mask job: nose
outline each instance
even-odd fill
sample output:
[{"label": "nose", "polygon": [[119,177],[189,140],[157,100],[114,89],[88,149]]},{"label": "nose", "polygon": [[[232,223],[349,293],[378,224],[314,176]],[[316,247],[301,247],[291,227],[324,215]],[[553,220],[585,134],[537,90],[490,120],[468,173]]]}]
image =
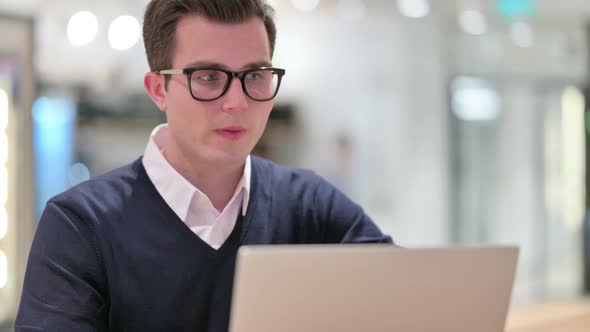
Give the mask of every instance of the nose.
[{"label": "nose", "polygon": [[240,79],[234,77],[231,82],[228,90],[223,98],[223,106],[224,110],[231,111],[241,111],[247,109],[248,105],[247,97],[243,91]]}]

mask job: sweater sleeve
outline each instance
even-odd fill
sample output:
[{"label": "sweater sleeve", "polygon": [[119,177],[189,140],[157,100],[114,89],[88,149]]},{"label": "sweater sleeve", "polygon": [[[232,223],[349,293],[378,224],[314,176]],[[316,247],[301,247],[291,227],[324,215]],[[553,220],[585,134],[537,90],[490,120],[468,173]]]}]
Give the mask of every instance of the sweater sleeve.
[{"label": "sweater sleeve", "polygon": [[326,224],[325,233],[325,243],[394,243],[391,237],[382,233],[380,229],[358,204],[355,203],[343,193],[328,182],[320,178],[314,199],[316,212],[322,222]]},{"label": "sweater sleeve", "polygon": [[69,210],[51,201],[46,207],[37,228],[29,256],[19,310],[15,324],[15,332],[36,331],[106,331],[106,316],[108,312],[103,293],[105,280],[96,245],[94,229]]}]

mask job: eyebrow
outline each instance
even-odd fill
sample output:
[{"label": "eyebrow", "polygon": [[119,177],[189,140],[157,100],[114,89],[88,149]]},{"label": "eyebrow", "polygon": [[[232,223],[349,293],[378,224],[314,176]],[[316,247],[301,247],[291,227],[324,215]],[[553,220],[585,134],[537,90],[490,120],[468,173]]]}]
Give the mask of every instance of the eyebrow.
[{"label": "eyebrow", "polygon": [[[224,64],[210,61],[196,61],[188,64],[183,68],[204,67],[218,68],[220,69],[229,70],[228,66]],[[256,61],[258,62],[253,62],[249,63],[242,67],[242,69],[245,69],[261,67],[272,67],[271,63],[267,61]]]}]

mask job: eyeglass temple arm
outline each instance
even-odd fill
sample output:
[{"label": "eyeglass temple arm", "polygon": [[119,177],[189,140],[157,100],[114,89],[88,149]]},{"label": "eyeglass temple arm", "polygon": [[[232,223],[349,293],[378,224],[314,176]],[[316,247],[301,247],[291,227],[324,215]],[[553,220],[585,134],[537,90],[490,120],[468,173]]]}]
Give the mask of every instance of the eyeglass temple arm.
[{"label": "eyeglass temple arm", "polygon": [[184,72],[184,70],[182,69],[167,69],[169,70],[164,70],[158,71],[158,73],[163,74],[183,74]]}]

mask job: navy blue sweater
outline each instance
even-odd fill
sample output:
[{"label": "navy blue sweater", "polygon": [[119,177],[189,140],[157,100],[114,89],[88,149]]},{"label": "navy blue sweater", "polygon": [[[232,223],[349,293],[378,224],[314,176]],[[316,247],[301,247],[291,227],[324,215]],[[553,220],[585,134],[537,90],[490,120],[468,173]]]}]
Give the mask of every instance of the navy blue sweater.
[{"label": "navy blue sweater", "polygon": [[391,242],[391,238],[383,234],[361,208],[323,179],[308,171],[283,167],[262,159],[252,157],[251,195],[247,215],[239,217],[232,234],[219,250],[214,250],[191,231],[163,200],[149,179],[140,159],[127,166],[79,185],[51,199],[45,209],[35,235],[29,258],[15,331],[139,331],[227,331],[236,254],[238,247],[247,244],[359,243],[376,242]]}]

